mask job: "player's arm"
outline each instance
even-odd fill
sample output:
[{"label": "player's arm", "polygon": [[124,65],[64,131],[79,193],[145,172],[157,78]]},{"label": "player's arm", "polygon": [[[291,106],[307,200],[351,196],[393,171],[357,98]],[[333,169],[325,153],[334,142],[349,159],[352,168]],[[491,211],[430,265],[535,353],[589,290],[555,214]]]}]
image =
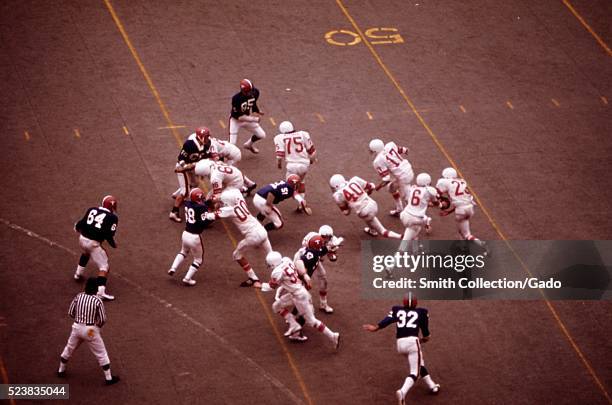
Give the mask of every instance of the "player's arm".
[{"label": "player's arm", "polygon": [[429,315],[427,310],[424,310],[423,315],[422,317],[419,317],[421,322],[420,326],[422,337],[420,340],[423,342],[427,342],[430,338],[430,332],[428,327],[429,321]]},{"label": "player's arm", "polygon": [[301,259],[297,259],[294,263],[299,277],[304,283],[306,289],[309,290],[312,288],[312,285],[310,277],[307,273],[307,270],[304,261]]},{"label": "player's arm", "polygon": [[87,215],[89,211],[89,209],[85,214],[79,221],[75,223],[74,228],[75,231],[79,233],[81,233],[81,232],[86,224]]},{"label": "player's arm", "polygon": [[113,248],[117,248],[117,245],[114,239],[118,223],[118,218],[114,215],[113,215],[109,224],[109,228],[108,230],[105,238],[110,246]]},{"label": "player's arm", "polygon": [[397,149],[400,155],[401,154],[407,155],[409,152],[409,148],[404,146],[398,146]]},{"label": "player's arm", "polygon": [[367,324],[363,325],[364,329],[370,332],[375,332],[381,329],[383,329],[392,324],[398,321],[394,314],[392,309],[386,317],[375,325],[371,324]]},{"label": "player's arm", "polygon": [[258,102],[259,94],[259,90],[255,88],[253,88],[253,94],[255,98],[255,100],[252,107],[252,112],[260,115],[264,115],[264,112],[260,110],[260,109],[257,103]]},{"label": "player's arm", "polygon": [[283,138],[279,135],[277,136],[276,136],[274,140],[275,146],[275,154],[276,158],[277,166],[278,169],[282,169],[282,163],[286,155],[286,152]]}]

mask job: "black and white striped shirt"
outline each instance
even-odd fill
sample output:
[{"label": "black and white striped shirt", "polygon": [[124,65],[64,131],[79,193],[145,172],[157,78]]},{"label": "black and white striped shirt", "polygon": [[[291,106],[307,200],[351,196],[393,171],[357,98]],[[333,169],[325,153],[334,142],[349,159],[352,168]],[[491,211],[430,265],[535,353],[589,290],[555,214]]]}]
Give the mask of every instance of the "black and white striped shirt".
[{"label": "black and white striped shirt", "polygon": [[101,299],[95,295],[86,294],[85,292],[80,292],[73,300],[70,306],[68,314],[78,323],[83,324],[95,325],[102,327],[106,321],[106,315],[103,303]]}]

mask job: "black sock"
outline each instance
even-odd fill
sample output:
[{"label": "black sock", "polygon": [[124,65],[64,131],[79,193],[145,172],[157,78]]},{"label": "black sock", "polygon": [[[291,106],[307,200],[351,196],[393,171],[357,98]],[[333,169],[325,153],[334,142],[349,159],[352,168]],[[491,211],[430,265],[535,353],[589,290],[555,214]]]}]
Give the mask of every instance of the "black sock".
[{"label": "black sock", "polygon": [[89,256],[84,254],[83,253],[80,257],[79,262],[79,266],[84,267],[86,267],[89,260]]},{"label": "black sock", "polygon": [[98,286],[105,286],[107,282],[107,278],[103,276],[98,276],[97,278]]},{"label": "black sock", "polygon": [[172,212],[177,213],[178,215],[179,211],[179,207],[173,207],[172,210]]},{"label": "black sock", "polygon": [[259,141],[259,139],[256,135],[252,135],[250,141],[251,139],[251,143],[255,143],[255,142]]}]

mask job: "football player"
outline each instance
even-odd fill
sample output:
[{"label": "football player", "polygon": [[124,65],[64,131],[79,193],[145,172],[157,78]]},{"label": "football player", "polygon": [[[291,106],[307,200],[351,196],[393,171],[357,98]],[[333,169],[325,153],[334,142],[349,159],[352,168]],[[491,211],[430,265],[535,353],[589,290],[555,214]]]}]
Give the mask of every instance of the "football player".
[{"label": "football player", "polygon": [[395,204],[395,209],[389,213],[394,216],[398,216],[402,210],[404,201],[407,195],[412,181],[414,177],[414,173],[410,162],[401,156],[408,153],[408,148],[402,146],[398,146],[393,142],[385,143],[379,139],[373,139],[369,144],[370,153],[375,156],[373,162],[374,168],[382,179],[381,183],[376,186],[376,191],[387,186],[393,197]]},{"label": "football player", "polygon": [[455,212],[455,219],[460,237],[464,240],[473,241],[480,246],[485,247],[485,242],[477,238],[471,233],[470,226],[470,219],[474,214],[474,208],[475,204],[473,196],[468,190],[466,181],[458,177],[456,170],[450,166],[442,171],[442,177],[437,181],[436,188],[440,195],[449,197],[450,201],[450,205],[440,212],[443,217]]},{"label": "football player", "polygon": [[[305,192],[305,178],[309,168],[316,160],[316,151],[309,133],[305,131],[296,131],[292,123],[288,121],[282,121],[279,126],[280,133],[274,139],[278,169],[282,169],[283,161],[285,161],[286,167],[286,176],[287,180],[291,175],[297,175],[300,179],[299,186],[295,193],[304,196]],[[302,206],[298,204],[298,211],[302,211]]]},{"label": "football player", "polygon": [[[429,316],[428,309],[417,307],[418,303],[417,298],[411,292],[404,297],[402,306],[393,306],[387,316],[376,325],[370,324],[362,325],[366,331],[375,332],[395,323],[396,327],[397,351],[401,354],[406,356],[409,370],[409,375],[405,380],[403,385],[396,393],[398,404],[405,405],[405,398],[409,390],[416,382],[419,378],[423,380],[432,394],[437,394],[440,389],[440,385],[434,382],[428,372],[424,365],[421,343],[427,342],[430,338],[430,332],[428,326]],[[419,331],[422,337],[419,340]]]},{"label": "football player", "polygon": [[259,212],[257,218],[261,221],[267,220],[271,221],[264,226],[268,230],[280,229],[283,225],[281,212],[274,206],[287,199],[293,197],[303,209],[307,215],[311,215],[312,211],[300,194],[296,194],[295,190],[299,188],[300,180],[299,175],[291,174],[286,181],[281,181],[269,184],[257,191],[253,198],[253,203]]},{"label": "football player", "polygon": [[102,201],[101,206],[89,208],[81,220],[76,223],[74,227],[75,231],[79,233],[79,245],[82,251],[76,271],[74,275],[74,280],[80,280],[82,277],[89,259],[92,258],[99,270],[97,279],[98,287],[97,295],[101,298],[107,300],[114,300],[115,297],[106,293],[106,287],[109,270],[108,257],[106,251],[101,245],[105,240],[113,248],[117,247],[114,237],[117,229],[118,222],[118,218],[116,214],[117,208],[117,199],[111,195],[106,195]]},{"label": "football player", "polygon": [[344,214],[348,216],[353,209],[358,217],[362,219],[368,226],[364,228],[364,232],[372,236],[376,236],[381,235],[386,238],[401,239],[401,235],[395,232],[387,230],[381,223],[376,216],[378,212],[378,204],[368,195],[374,190],[375,185],[366,181],[359,177],[355,176],[348,181],[340,174],[334,174],[330,179],[330,184],[333,194],[333,199]]},{"label": "football player", "polygon": [[246,185],[245,178],[241,170],[226,163],[209,159],[204,159],[191,166],[185,166],[186,169],[193,169],[195,175],[208,178],[212,186],[213,195],[217,197],[226,189],[237,189],[242,192],[248,194],[257,186],[252,180],[249,185]]},{"label": "football player", "polygon": [[233,258],[244,270],[248,278],[240,285],[243,287],[261,287],[261,283],[244,254],[247,249],[263,247],[267,255],[272,249],[266,229],[262,225],[256,218],[252,216],[248,209],[247,204],[239,190],[232,188],[226,190],[221,194],[220,199],[222,206],[216,213],[216,218],[230,218],[244,238],[238,243],[236,248],[233,253]]},{"label": "football player", "polygon": [[211,144],[210,137],[210,130],[206,127],[198,127],[194,133],[190,135],[183,145],[178,157],[174,172],[178,175],[177,176],[179,187],[172,195],[174,199],[174,205],[168,217],[175,222],[182,222],[179,213],[179,209],[184,200],[188,197],[190,188],[197,186],[197,181],[192,172],[186,170],[186,166],[190,167],[198,161],[210,156],[210,148]]},{"label": "football player", "polygon": [[190,200],[185,202],[185,220],[186,226],[181,238],[182,243],[180,252],[176,256],[168,272],[170,276],[174,275],[177,269],[185,259],[188,254],[192,254],[194,259],[182,281],[185,285],[192,286],[197,284],[193,277],[202,264],[204,251],[203,242],[201,234],[215,218],[214,213],[209,213],[208,207],[205,201],[205,193],[199,188],[194,188],[190,193]]},{"label": "football player", "polygon": [[437,192],[435,188],[430,186],[431,182],[431,178],[429,174],[425,173],[420,173],[416,179],[416,186],[412,186],[408,194],[407,204],[400,215],[400,219],[405,228],[402,240],[402,244],[399,251],[403,251],[409,246],[407,242],[417,240],[422,228],[425,227],[427,232],[431,232],[431,217],[426,215],[427,208],[431,205],[438,205]]},{"label": "football player", "polygon": [[270,282],[261,284],[262,291],[271,291],[281,286],[287,292],[275,300],[272,306],[273,310],[283,317],[289,324],[289,329],[285,332],[285,336],[289,336],[301,330],[301,326],[297,322],[294,317],[288,309],[294,306],[297,308],[299,314],[305,318],[307,325],[316,329],[324,334],[333,344],[336,351],[339,347],[340,343],[340,334],[331,330],[322,322],[315,317],[310,294],[304,286],[303,280],[309,287],[310,281],[308,275],[299,271],[289,257],[283,257],[279,252],[273,251],[266,255],[266,262],[271,272]]},{"label": "football player", "polygon": [[229,127],[230,143],[235,145],[237,141],[238,132],[240,128],[245,128],[252,132],[252,135],[248,141],[243,144],[244,148],[249,150],[254,153],[259,153],[259,151],[254,145],[255,142],[265,138],[266,134],[259,124],[262,113],[258,107],[257,102],[260,93],[258,89],[253,86],[252,82],[248,79],[244,79],[240,81],[240,92],[236,93],[232,98],[232,108],[230,114]]}]

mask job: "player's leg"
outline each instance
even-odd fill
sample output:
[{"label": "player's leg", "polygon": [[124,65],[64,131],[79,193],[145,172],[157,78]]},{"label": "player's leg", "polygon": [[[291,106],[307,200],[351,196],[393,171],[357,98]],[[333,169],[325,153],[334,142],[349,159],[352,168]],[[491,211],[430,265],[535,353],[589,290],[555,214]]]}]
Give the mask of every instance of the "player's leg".
[{"label": "player's leg", "polygon": [[301,330],[301,325],[297,322],[295,317],[289,309],[293,306],[293,302],[291,294],[287,293],[278,297],[274,302],[272,306],[273,311],[277,313],[289,324],[289,328],[284,334],[284,336],[289,336]]},{"label": "player's leg", "polygon": [[97,295],[101,298],[107,300],[113,300],[116,298],[106,292],[106,287],[108,279],[109,267],[107,254],[104,248],[100,246],[100,243],[94,241],[96,245],[92,248],[90,256],[99,269],[97,280],[98,286],[98,290]]},{"label": "player's leg", "polygon": [[369,228],[374,230],[380,235],[386,238],[397,239],[401,239],[402,237],[401,235],[393,231],[391,231],[385,228],[377,217],[374,217],[365,221]]},{"label": "player's leg", "polygon": [[193,254],[194,259],[182,281],[185,285],[192,286],[196,284],[196,281],[192,278],[198,270],[203,262],[203,255],[204,249],[202,240],[201,235],[198,235],[187,233],[188,235],[190,252]]},{"label": "player's leg", "polygon": [[312,303],[308,292],[306,292],[293,297],[294,302],[299,314],[303,316],[307,325],[316,329],[330,339],[334,345],[337,350],[339,344],[339,333],[332,331],[322,322],[315,317]]},{"label": "player's leg", "polygon": [[434,382],[424,364],[422,349],[421,345],[419,340],[417,339],[416,343],[418,348],[420,360],[419,367],[420,367],[419,372],[419,376],[428,387],[430,391],[430,393],[435,394],[439,393],[440,385]]},{"label": "player's leg", "polygon": [[272,207],[269,211],[269,215],[266,217],[272,221],[264,226],[267,231],[276,230],[282,228],[284,223],[280,212],[276,207]]},{"label": "player's leg", "polygon": [[333,308],[329,305],[327,300],[328,296],[328,283],[327,274],[322,262],[320,262],[316,270],[316,275],[318,283],[319,291],[320,303],[319,308],[324,312],[329,314],[333,313]]},{"label": "player's leg", "polygon": [[110,360],[103,340],[101,336],[100,329],[97,327],[87,326],[88,334],[87,342],[90,350],[97,360],[104,373],[106,384],[109,385],[113,384],[119,381],[119,377],[111,375]]},{"label": "player's leg", "polygon": [[245,125],[247,128],[252,129],[253,133],[250,139],[242,145],[246,148],[250,150],[254,153],[259,153],[259,150],[253,144],[267,137],[265,132],[258,123],[249,123],[249,125]]},{"label": "player's leg", "polygon": [[169,219],[178,222],[182,222],[180,215],[179,209],[183,202],[187,197],[189,190],[189,180],[186,172],[177,173],[177,178],[179,185],[178,193],[175,193],[175,199],[174,204],[170,213],[169,214]]},{"label": "player's leg", "polygon": [[253,236],[250,231],[238,244],[236,248],[233,253],[233,260],[237,261],[242,268],[245,272],[247,276],[247,280],[241,283],[241,287],[248,287],[253,286],[258,288],[261,287],[261,283],[259,279],[248,261],[244,256],[245,251],[252,247],[254,247],[253,242]]},{"label": "player's leg", "polygon": [[176,255],[170,268],[168,271],[168,275],[174,275],[189,253],[190,249],[186,234],[188,232],[183,231],[181,238],[181,248],[180,252]]},{"label": "player's leg", "polygon": [[79,245],[83,253],[81,255],[79,259],[78,265],[74,275],[74,280],[80,280],[84,274],[86,266],[90,258],[90,252],[89,254],[90,245],[86,242],[90,239],[84,238],[81,234],[79,237]]},{"label": "player's leg", "polygon": [[236,145],[237,141],[238,133],[240,127],[241,127],[240,123],[241,122],[234,118],[230,117],[229,122],[229,140],[231,144]]},{"label": "player's leg", "polygon": [[68,362],[70,358],[74,352],[80,345],[83,341],[79,333],[80,326],[76,323],[72,325],[71,333],[68,339],[67,343],[62,352],[60,356],[60,362],[58,370],[58,376],[64,377]]},{"label": "player's leg", "polygon": [[409,370],[409,374],[406,378],[401,388],[397,391],[398,397],[405,398],[405,397],[410,389],[418,379],[421,360],[420,357],[420,353],[417,346],[417,338],[410,337],[408,338],[402,338],[397,340],[397,349],[399,353],[406,355]]},{"label": "player's leg", "polygon": [[393,210],[388,213],[392,216],[399,216],[403,209],[403,203],[402,194],[399,186],[397,181],[394,181],[389,184],[388,189],[394,201],[394,206],[395,206],[394,210]]}]

